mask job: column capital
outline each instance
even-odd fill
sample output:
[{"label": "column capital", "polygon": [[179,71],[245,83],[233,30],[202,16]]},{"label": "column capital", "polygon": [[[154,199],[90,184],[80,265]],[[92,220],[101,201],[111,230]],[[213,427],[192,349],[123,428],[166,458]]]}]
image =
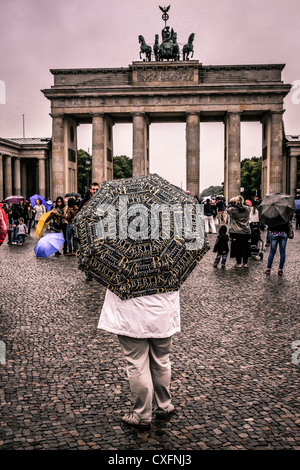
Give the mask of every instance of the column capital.
[{"label": "column capital", "polygon": [[49,115],[53,118],[59,117],[62,118],[66,115],[63,113],[49,113]]},{"label": "column capital", "polygon": [[280,114],[283,115],[285,111],[285,109],[281,109],[283,110],[271,110],[269,111],[270,115]]},{"label": "column capital", "polygon": [[244,112],[239,110],[237,111],[228,110],[227,112],[226,110],[225,116],[228,115],[228,116],[237,115],[242,115],[243,113]]},{"label": "column capital", "polygon": [[146,113],[141,111],[133,111],[129,113],[133,116],[140,116],[145,117]]},{"label": "column capital", "polygon": [[185,113],[186,117],[188,116],[192,116],[197,115],[195,116],[200,116],[201,112],[202,111],[186,111]]}]

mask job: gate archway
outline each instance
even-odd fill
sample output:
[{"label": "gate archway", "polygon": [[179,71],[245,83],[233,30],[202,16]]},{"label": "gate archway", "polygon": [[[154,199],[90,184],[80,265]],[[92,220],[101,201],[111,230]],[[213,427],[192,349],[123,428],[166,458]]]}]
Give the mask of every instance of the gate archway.
[{"label": "gate archway", "polygon": [[51,102],[51,114],[53,122],[52,143],[52,197],[74,190],[71,175],[76,169],[76,127],[82,123],[92,123],[92,153],[93,157],[92,178],[100,183],[112,177],[113,140],[112,126],[119,122],[132,122],[133,175],[143,175],[148,173],[151,150],[149,146],[149,127],[151,123],[184,122],[186,127],[186,189],[193,194],[199,194],[200,139],[200,123],[218,121],[224,123],[224,187],[227,200],[240,193],[240,129],[242,121],[260,121],[262,125],[262,194],[285,190],[283,178],[283,101],[292,86],[282,82],[281,76],[284,64],[205,66],[195,59],[177,62],[133,62],[128,68],[74,69],[56,69],[51,71],[54,77],[54,86],[42,91]]}]

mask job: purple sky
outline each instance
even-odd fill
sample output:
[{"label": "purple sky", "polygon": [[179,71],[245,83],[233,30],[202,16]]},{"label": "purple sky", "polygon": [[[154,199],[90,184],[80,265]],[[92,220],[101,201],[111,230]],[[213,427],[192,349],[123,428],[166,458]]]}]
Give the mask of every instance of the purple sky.
[{"label": "purple sky", "polygon": [[[0,49],[0,79],[6,84],[6,104],[0,104],[0,137],[22,137],[23,131],[22,115],[25,114],[25,137],[51,137],[50,103],[40,91],[53,85],[53,76],[49,73],[49,68],[126,67],[134,61],[139,60],[138,34],[142,34],[148,44],[153,44],[155,33],[159,34],[164,25],[159,7],[171,5],[168,24],[177,31],[179,43],[185,44],[190,33],[195,32],[194,57],[205,65],[215,65],[284,63],[283,81],[291,84],[300,78],[300,62],[299,58],[300,28],[299,0],[173,0],[163,3],[158,0],[2,0],[0,19],[1,36]],[[158,173],[173,183],[185,188],[185,130],[183,124],[160,125],[150,126],[150,171]],[[202,190],[212,184],[220,184],[223,180],[223,123],[201,124],[201,146],[200,185]],[[258,123],[242,124],[242,158],[261,155],[261,129]],[[296,90],[292,90],[285,100],[284,122],[286,134],[300,134],[300,104],[293,103],[292,97]],[[131,155],[132,147],[131,125],[117,125],[114,129],[114,153]],[[91,149],[91,126],[79,126],[79,148]],[[300,98],[300,88],[296,97]]]}]

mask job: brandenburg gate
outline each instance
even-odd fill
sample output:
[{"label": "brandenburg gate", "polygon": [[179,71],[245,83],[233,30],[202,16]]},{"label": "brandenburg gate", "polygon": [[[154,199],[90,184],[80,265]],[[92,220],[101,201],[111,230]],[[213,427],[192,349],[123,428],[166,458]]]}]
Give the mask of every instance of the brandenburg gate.
[{"label": "brandenburg gate", "polygon": [[[283,83],[281,75],[284,64],[236,65],[205,65],[183,54],[183,60],[164,58],[156,50],[154,60],[148,55],[144,39],[140,35],[141,51],[145,52],[146,58],[123,68],[69,69],[50,70],[54,77],[54,86],[41,92],[51,101],[51,114],[53,123],[52,140],[52,198],[76,189],[77,126],[83,123],[92,123],[92,180],[100,183],[113,177],[113,124],[123,122],[132,123],[133,155],[133,176],[149,174],[149,162],[151,155],[149,144],[149,129],[152,123],[181,122],[186,124],[186,188],[193,195],[199,195],[200,141],[200,128],[202,122],[220,121],[224,123],[224,188],[227,201],[232,197],[240,193],[241,121],[260,121],[262,125],[262,181],[261,194],[284,191],[283,130],[283,101],[292,86]],[[165,37],[163,44],[171,43],[171,38]],[[174,33],[172,45],[175,51],[176,38]],[[162,32],[170,33],[168,26]]]}]

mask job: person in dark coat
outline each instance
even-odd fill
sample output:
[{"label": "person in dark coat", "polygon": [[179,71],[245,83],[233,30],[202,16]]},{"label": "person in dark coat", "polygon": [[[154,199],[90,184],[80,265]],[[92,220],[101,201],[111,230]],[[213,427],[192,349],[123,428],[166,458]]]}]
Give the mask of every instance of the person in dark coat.
[{"label": "person in dark coat", "polygon": [[249,220],[250,216],[250,207],[244,203],[244,198],[240,195],[230,201],[227,208],[227,212],[230,217],[229,233],[232,241],[232,248],[233,248],[231,256],[236,258],[236,267],[239,268],[241,267],[241,261],[243,260],[243,265],[246,269],[250,250],[249,249],[249,241],[251,234],[251,232]]},{"label": "person in dark coat", "polygon": [[216,233],[215,223],[214,222],[214,218],[216,214],[217,213],[216,208],[212,203],[210,199],[207,199],[204,203],[204,214],[205,232],[208,233],[210,232],[210,228],[212,233]]},{"label": "person in dark coat", "polygon": [[222,258],[221,265],[224,270],[229,250],[229,238],[227,234],[227,229],[226,225],[222,225],[219,230],[219,231],[213,251],[217,253],[213,266],[216,269],[218,265],[221,258]]},{"label": "person in dark coat", "polygon": [[91,187],[87,193],[84,196],[79,205],[78,210],[82,210],[81,209],[89,200],[95,193],[99,188],[99,184],[97,182],[93,182],[95,183],[92,183]]},{"label": "person in dark coat", "polygon": [[290,223],[285,223],[275,226],[270,227],[269,231],[270,233],[270,250],[268,258],[267,267],[265,274],[270,275],[274,257],[279,244],[280,259],[279,264],[278,275],[281,276],[283,275],[283,268],[285,263],[286,253],[286,247],[288,238],[288,234],[290,230]]},{"label": "person in dark coat", "polygon": [[18,220],[21,216],[19,208],[19,204],[13,203],[11,207],[12,211],[12,226],[13,230],[12,235],[12,242],[16,242],[16,228],[18,224]]},{"label": "person in dark coat", "polygon": [[[91,184],[91,188],[90,189],[84,196],[80,203],[78,209],[78,213],[82,208],[89,200],[95,193],[99,188],[99,184],[96,182],[95,182]],[[85,274],[86,278],[86,282],[91,282],[93,279],[89,272],[86,272]]]}]

